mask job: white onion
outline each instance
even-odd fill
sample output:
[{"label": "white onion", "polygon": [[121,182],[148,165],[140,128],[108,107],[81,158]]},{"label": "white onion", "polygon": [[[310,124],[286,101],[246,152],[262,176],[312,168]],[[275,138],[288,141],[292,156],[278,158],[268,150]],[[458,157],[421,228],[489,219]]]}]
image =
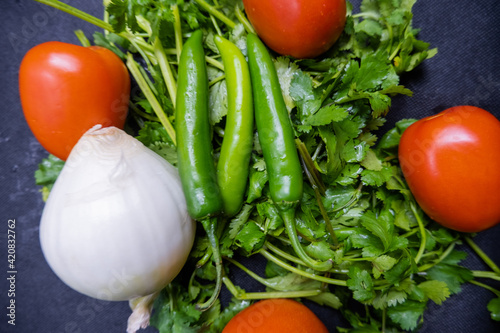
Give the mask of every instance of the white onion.
[{"label": "white onion", "polygon": [[94,298],[117,301],[130,300],[158,292],[178,274],[185,263],[194,242],[195,222],[189,217],[180,181],[176,169],[133,137],[114,127],[102,128],[97,126],[87,132],[73,149],[46,202],[40,225],[40,241],[45,258],[56,275],[66,284],[79,292]]}]

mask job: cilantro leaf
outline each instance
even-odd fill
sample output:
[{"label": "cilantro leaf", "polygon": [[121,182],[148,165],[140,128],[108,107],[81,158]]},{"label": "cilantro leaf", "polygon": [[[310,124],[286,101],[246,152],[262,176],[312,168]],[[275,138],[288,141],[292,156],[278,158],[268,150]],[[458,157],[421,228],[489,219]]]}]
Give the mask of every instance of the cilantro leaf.
[{"label": "cilantro leaf", "polygon": [[351,266],[348,274],[349,278],[347,281],[347,286],[353,291],[353,295],[355,299],[361,302],[367,301],[375,297],[375,293],[373,289],[374,286],[373,281],[369,272],[356,266]]},{"label": "cilantro leaf", "polygon": [[423,315],[427,303],[413,301],[411,300],[407,300],[403,303],[387,308],[387,314],[392,320],[400,325],[402,329],[407,330],[413,330],[418,326],[419,320]]},{"label": "cilantro leaf", "polygon": [[488,311],[490,311],[491,319],[495,320],[496,321],[500,321],[500,296],[489,301],[487,307]]},{"label": "cilantro leaf", "polygon": [[421,283],[418,286],[424,293],[426,297],[430,299],[436,303],[436,304],[441,305],[443,301],[444,301],[450,296],[450,292],[446,283],[442,281],[434,280],[429,280]]},{"label": "cilantro leaf", "polygon": [[464,283],[473,279],[472,272],[468,269],[462,266],[459,266],[458,263],[466,257],[466,253],[461,251],[454,250],[443,260],[437,264],[427,271],[428,277],[434,280],[442,281],[446,283],[450,292],[453,294],[455,294],[461,291],[460,285]]}]

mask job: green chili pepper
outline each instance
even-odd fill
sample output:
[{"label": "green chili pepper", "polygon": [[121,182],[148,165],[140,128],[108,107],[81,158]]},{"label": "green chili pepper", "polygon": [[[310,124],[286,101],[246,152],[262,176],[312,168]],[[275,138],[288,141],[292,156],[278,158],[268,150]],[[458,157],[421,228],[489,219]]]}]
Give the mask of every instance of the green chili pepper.
[{"label": "green chili pepper", "polygon": [[301,165],[295,143],[293,130],[283,98],[277,73],[269,53],[264,45],[256,35],[250,33],[247,38],[247,48],[254,98],[255,121],[269,177],[270,195],[274,202],[278,203],[282,202],[295,203],[301,199],[303,190],[303,178]]},{"label": "green chili pepper", "polygon": [[233,216],[241,209],[248,180],[250,159],[253,147],[253,130],[254,122],[252,92],[249,69],[246,59],[238,47],[228,40],[219,36],[214,36],[215,43],[219,50],[223,61],[228,97],[228,109],[223,141],[221,147],[220,156],[217,167],[218,184],[222,195],[224,213],[228,216]]},{"label": "green chili pepper", "polygon": [[202,33],[199,29],[193,33],[184,44],[178,67],[178,75],[177,102],[175,115],[177,140],[178,168],[180,177],[187,203],[188,211],[192,218],[200,220],[208,216],[212,216],[222,211],[222,200],[217,182],[216,169],[212,154],[211,137],[208,107],[208,80],[202,38]]},{"label": "green chili pepper", "polygon": [[301,200],[303,191],[303,178],[301,165],[295,143],[295,137],[290,119],[283,98],[278,76],[272,59],[266,47],[255,34],[248,34],[247,39],[247,52],[253,90],[256,126],[269,178],[270,195],[279,210],[294,250],[301,259],[312,268],[321,271],[326,271],[332,267],[332,261],[319,262],[309,257],[305,252],[298,238],[295,226],[295,206]]}]

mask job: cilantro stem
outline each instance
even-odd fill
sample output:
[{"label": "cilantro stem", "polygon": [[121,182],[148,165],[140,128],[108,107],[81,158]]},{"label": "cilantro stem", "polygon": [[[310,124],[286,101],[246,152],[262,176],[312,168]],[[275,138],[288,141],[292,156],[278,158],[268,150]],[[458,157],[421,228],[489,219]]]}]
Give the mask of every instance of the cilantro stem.
[{"label": "cilantro stem", "polygon": [[146,80],[141,73],[137,64],[133,58],[132,54],[128,53],[127,56],[127,66],[138,85],[143,92],[146,98],[150,104],[162,124],[165,128],[174,145],[176,145],[176,134],[174,129],[172,125],[154,94],[150,88]]},{"label": "cilantro stem", "polygon": [[415,202],[411,202],[410,206],[413,213],[417,221],[419,228],[421,236],[421,241],[419,249],[415,258],[415,263],[418,264],[425,250],[426,242],[426,232],[425,227],[421,218],[418,212],[414,203]]},{"label": "cilantro stem", "polygon": [[216,60],[211,57],[207,56],[205,56],[205,59],[208,64],[219,69],[223,71],[224,69],[224,67],[222,63]]},{"label": "cilantro stem", "polygon": [[318,172],[314,165],[314,161],[312,159],[305,145],[298,137],[295,141],[296,141],[296,145],[300,154],[301,161],[306,175],[314,191],[317,203],[321,214],[325,222],[326,227],[335,247],[339,247],[339,242],[332,224],[327,212],[324,206],[322,201],[321,196],[325,194],[326,187],[322,181]]},{"label": "cilantro stem", "polygon": [[267,287],[271,287],[271,288],[275,289],[274,285],[268,282],[267,279],[263,278],[246,267],[237,261],[229,257],[224,259],[228,261],[237,267],[242,270],[258,282]]},{"label": "cilantro stem", "polygon": [[130,109],[132,109],[132,111],[136,113],[141,117],[152,121],[159,122],[159,120],[158,118],[143,111],[139,109],[135,103],[131,102],[129,102]]},{"label": "cilantro stem", "polygon": [[273,252],[278,255],[285,259],[295,263],[299,265],[306,266],[306,265],[303,261],[296,257],[280,249],[269,242],[267,242],[263,245]]},{"label": "cilantro stem", "polygon": [[439,263],[447,257],[453,250],[456,244],[456,242],[452,242],[447,248],[439,257],[438,259],[431,263],[424,265],[423,265],[418,268],[419,272],[422,272],[427,270],[431,268]]},{"label": "cilantro stem", "polygon": [[473,280],[472,280],[468,282],[470,283],[479,286],[488,290],[495,294],[498,297],[500,297],[500,291],[490,286],[480,282]]},{"label": "cilantro stem", "polygon": [[[282,289],[279,284],[274,283],[270,283],[267,279],[261,277],[238,262],[230,258],[225,258],[230,262],[242,270],[263,285],[269,288],[280,291],[279,297],[305,297],[316,296],[320,294],[321,290],[317,289],[309,290],[291,291]],[[258,299],[259,298],[275,298],[276,292],[267,292],[263,293],[245,293],[247,298],[249,294],[254,296],[259,295]],[[274,296],[268,296],[272,294]]]},{"label": "cilantro stem", "polygon": [[226,77],[224,73],[223,75],[221,75],[217,77],[211,81],[209,83],[209,87],[210,87],[216,83],[221,81],[225,79]]},{"label": "cilantro stem", "polygon": [[313,187],[317,187],[322,195],[325,195],[326,187],[321,179],[319,174],[317,170],[314,165],[314,162],[307,149],[304,143],[298,138],[295,141],[301,157],[302,159],[304,168],[307,173],[310,182]]},{"label": "cilantro stem", "polygon": [[154,43],[154,51],[163,77],[171,100],[175,110],[176,103],[177,85],[167,57],[164,51],[164,49],[160,40],[157,36]]},{"label": "cilantro stem", "polygon": [[216,9],[216,8],[205,1],[203,0],[193,0],[197,3],[210,14],[212,15],[224,23],[231,29],[235,28],[235,23],[227,17],[221,12]]},{"label": "cilantro stem", "polygon": [[75,31],[76,38],[77,37],[82,45],[82,46],[86,47],[91,46],[91,44],[87,37],[85,35],[83,31],[79,29]]},{"label": "cilantro stem", "polygon": [[38,2],[52,7],[67,13],[79,18],[108,31],[113,31],[112,26],[108,23],[80,10],[57,0],[34,0]]},{"label": "cilantro stem", "polygon": [[370,12],[365,12],[367,13],[359,13],[352,15],[352,18],[367,18],[375,20],[379,20],[380,16]]},{"label": "cilantro stem", "polygon": [[467,236],[463,238],[466,242],[482,260],[497,274],[500,275],[500,269],[491,259],[478,245],[474,242],[472,240],[469,236]]},{"label": "cilantro stem", "polygon": [[288,291],[259,292],[252,292],[248,293],[243,291],[238,290],[229,278],[224,277],[222,281],[234,297],[241,300],[256,300],[261,299],[284,298],[294,298],[311,297],[319,295],[323,292],[318,289],[310,290]]},{"label": "cilantro stem", "polygon": [[[306,265],[303,261],[296,257],[282,250],[271,243],[266,241],[267,242],[263,245],[267,248],[284,259],[295,263],[299,265],[306,266]],[[345,270],[332,268],[329,272],[337,274],[347,274],[349,270]]]},{"label": "cilantro stem", "polygon": [[253,27],[249,21],[247,19],[243,13],[243,12],[239,6],[240,5],[236,5],[235,10],[235,14],[240,23],[241,23],[247,32],[248,33],[256,33]]},{"label": "cilantro stem", "polygon": [[488,278],[494,280],[500,281],[500,276],[497,274],[493,272],[487,271],[472,271],[473,276],[477,278]]},{"label": "cilantro stem", "polygon": [[221,36],[223,35],[221,30],[215,18],[212,14],[208,15],[210,16],[212,23],[218,35]]},{"label": "cilantro stem", "polygon": [[183,42],[182,35],[182,31],[180,15],[177,3],[171,6],[171,7],[174,19],[174,31],[176,50],[177,62],[179,62],[182,49]]},{"label": "cilantro stem", "polygon": [[267,259],[273,262],[279,266],[299,275],[315,280],[326,283],[334,285],[343,286],[347,286],[347,281],[343,280],[334,279],[323,276],[316,274],[307,272],[290,265],[282,261],[264,249],[262,249],[258,252],[262,255]]}]

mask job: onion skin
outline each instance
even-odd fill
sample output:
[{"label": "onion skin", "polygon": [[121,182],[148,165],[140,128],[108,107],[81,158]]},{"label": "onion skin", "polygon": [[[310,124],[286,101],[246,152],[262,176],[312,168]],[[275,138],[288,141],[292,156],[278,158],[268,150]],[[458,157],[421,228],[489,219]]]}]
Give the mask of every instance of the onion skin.
[{"label": "onion skin", "polygon": [[109,127],[103,129],[93,128],[83,136],[72,151],[48,198],[41,218],[40,235],[41,247],[47,262],[58,277],[69,286],[79,292],[91,297],[104,300],[123,301],[151,294],[163,288],[179,273],[186,261],[194,241],[196,223],[188,215],[186,205],[177,171],[174,167],[134,138],[117,128]]}]

